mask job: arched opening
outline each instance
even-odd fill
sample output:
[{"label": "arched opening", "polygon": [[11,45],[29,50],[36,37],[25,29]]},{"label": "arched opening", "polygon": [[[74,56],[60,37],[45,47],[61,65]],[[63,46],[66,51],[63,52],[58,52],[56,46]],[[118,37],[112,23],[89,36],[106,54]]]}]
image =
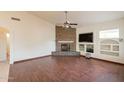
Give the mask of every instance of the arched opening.
[{"label": "arched opening", "polygon": [[8,30],[2,27],[0,27],[0,62],[4,63],[8,63],[9,65],[10,61],[10,34]]}]

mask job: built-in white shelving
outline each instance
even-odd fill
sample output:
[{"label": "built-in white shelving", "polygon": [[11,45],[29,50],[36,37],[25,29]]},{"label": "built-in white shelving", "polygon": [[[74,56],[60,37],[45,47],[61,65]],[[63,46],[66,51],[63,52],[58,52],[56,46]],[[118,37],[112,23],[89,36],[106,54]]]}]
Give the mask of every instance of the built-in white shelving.
[{"label": "built-in white shelving", "polygon": [[94,53],[94,44],[92,43],[79,43],[79,50],[82,52],[87,53],[85,52]]},{"label": "built-in white shelving", "polygon": [[119,56],[119,42],[115,40],[110,39],[108,40],[102,40],[100,43],[100,53],[102,54],[114,56]]}]

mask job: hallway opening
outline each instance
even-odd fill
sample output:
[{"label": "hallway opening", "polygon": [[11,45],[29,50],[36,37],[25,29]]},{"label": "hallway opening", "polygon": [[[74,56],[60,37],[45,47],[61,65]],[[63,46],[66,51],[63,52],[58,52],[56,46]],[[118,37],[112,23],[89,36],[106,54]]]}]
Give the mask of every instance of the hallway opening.
[{"label": "hallway opening", "polygon": [[9,65],[10,61],[10,34],[8,30],[4,28],[0,27],[0,63],[8,63]]}]

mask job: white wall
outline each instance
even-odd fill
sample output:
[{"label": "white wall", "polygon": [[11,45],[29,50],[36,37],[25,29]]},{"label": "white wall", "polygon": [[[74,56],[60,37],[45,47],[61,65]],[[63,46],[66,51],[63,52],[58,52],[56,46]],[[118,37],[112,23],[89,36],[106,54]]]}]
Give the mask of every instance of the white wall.
[{"label": "white wall", "polygon": [[[37,57],[48,55],[50,55],[52,50],[53,52],[55,49],[55,25],[53,24],[51,24],[43,20],[42,19],[30,14],[26,12],[0,12],[0,26],[5,28],[9,30],[10,32],[10,58],[12,64],[14,60],[15,61],[27,59]],[[11,17],[17,17],[21,19],[21,21],[15,21],[11,20]]]},{"label": "white wall", "polygon": [[6,49],[7,43],[6,36],[4,32],[0,31],[0,62],[2,62],[6,61]]},{"label": "white wall", "polygon": [[76,46],[77,51],[79,51],[79,47],[78,38],[79,33],[81,33],[94,32],[94,50],[95,48],[93,55],[92,53],[92,57],[99,58],[112,61],[115,62],[117,62],[124,63],[124,41],[122,42],[120,42],[120,50],[119,57],[117,57],[106,55],[100,54],[100,44],[99,46],[100,42],[99,35],[99,31],[108,29],[119,28],[120,32],[120,38],[123,38],[124,40],[124,19],[120,19],[118,20],[117,20],[109,22],[105,22],[100,24],[96,24],[83,27],[77,28],[77,48]]}]

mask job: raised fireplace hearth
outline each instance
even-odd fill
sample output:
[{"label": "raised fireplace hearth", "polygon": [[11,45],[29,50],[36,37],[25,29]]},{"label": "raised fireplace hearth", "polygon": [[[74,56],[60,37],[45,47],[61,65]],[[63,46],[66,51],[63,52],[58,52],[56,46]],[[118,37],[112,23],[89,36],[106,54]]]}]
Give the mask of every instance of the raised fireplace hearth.
[{"label": "raised fireplace hearth", "polygon": [[80,56],[80,52],[72,51],[55,51],[51,53],[53,54],[51,55],[56,56]]}]

